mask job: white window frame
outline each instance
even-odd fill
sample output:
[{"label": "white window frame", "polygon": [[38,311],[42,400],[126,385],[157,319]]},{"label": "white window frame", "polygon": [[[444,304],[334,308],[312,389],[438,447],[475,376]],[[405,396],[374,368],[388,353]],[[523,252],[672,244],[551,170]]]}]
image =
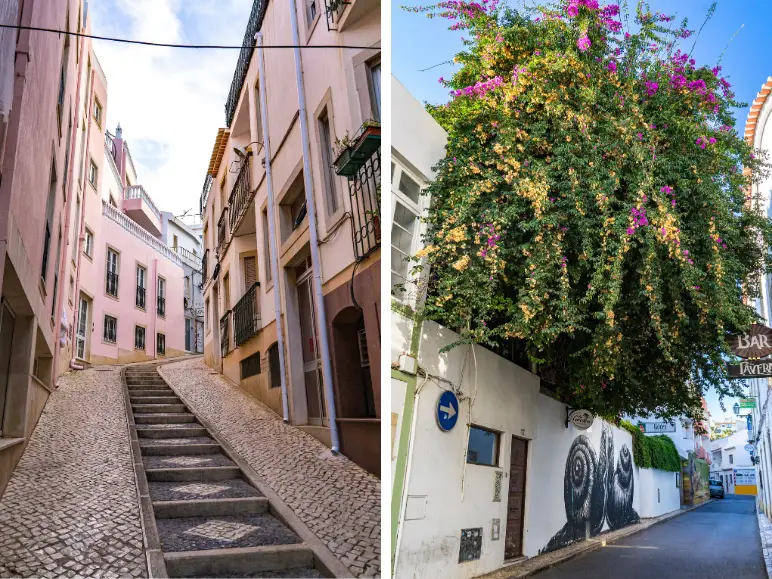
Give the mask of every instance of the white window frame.
[{"label": "white window frame", "polygon": [[85,234],[84,253],[89,259],[93,259],[93,244],[94,238],[93,233],[87,226],[85,229]]},{"label": "white window frame", "polygon": [[[402,173],[406,173],[412,180],[418,184],[422,191],[429,184],[396,160],[392,158],[393,172],[391,179],[392,205],[392,228],[400,227],[394,220],[398,203],[414,214],[417,221],[410,250],[410,255],[414,255],[423,246],[421,239],[427,226],[420,221],[420,217],[425,215],[429,200],[426,196],[420,196],[417,204],[399,190],[399,184]],[[398,296],[392,295],[392,298],[404,304],[414,306],[416,302],[416,296]],[[409,268],[405,283],[415,281],[415,276],[410,274],[410,270],[415,264],[411,264]],[[392,269],[389,274],[400,275]],[[402,254],[402,250],[392,247]]]},{"label": "white window frame", "polygon": [[88,179],[90,183],[95,189],[97,185],[99,168],[92,158],[90,160]]}]

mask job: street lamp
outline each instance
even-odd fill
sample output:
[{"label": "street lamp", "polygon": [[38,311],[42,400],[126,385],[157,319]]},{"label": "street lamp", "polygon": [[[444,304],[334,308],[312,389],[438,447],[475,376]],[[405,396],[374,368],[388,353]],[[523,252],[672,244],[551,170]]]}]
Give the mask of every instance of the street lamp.
[{"label": "street lamp", "polygon": [[740,412],[740,408],[739,403],[735,403],[733,406],[733,410],[735,414],[739,416]]}]

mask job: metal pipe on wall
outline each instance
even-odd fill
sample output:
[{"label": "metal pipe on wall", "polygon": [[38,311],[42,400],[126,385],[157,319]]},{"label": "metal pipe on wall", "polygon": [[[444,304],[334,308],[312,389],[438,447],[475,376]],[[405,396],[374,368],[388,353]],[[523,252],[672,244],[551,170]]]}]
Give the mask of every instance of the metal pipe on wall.
[{"label": "metal pipe on wall", "polygon": [[[259,31],[256,35],[259,71],[261,122],[263,134],[263,143],[265,158],[265,167],[267,194],[267,206],[269,229],[269,242],[270,264],[274,286],[274,302],[278,341],[279,363],[281,371],[281,380],[283,419],[285,423],[289,422],[288,394],[287,385],[283,333],[278,258],[274,214],[274,196],[271,167],[271,151],[269,138],[267,104],[264,61],[263,56],[263,35]],[[255,220],[258,221],[258,212],[255,210]]]},{"label": "metal pipe on wall", "polygon": [[300,41],[298,29],[296,0],[291,0],[289,4],[293,39],[296,80],[298,99],[303,159],[304,185],[309,228],[313,276],[313,286],[317,312],[317,321],[322,361],[322,374],[331,438],[332,451],[336,454],[340,452],[340,445],[338,433],[331,366],[331,359],[327,328],[327,322],[321,278],[322,274],[316,225],[316,217],[313,182],[311,170],[309,136],[302,69],[300,55]]}]

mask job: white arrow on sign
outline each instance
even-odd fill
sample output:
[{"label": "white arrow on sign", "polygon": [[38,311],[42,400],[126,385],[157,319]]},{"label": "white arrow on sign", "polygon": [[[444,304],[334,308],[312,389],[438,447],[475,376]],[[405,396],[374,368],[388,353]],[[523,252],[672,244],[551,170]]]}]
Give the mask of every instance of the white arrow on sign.
[{"label": "white arrow on sign", "polygon": [[442,406],[442,404],[439,408],[441,412],[442,411],[446,413],[446,419],[452,418],[456,413],[456,412],[452,405],[450,406]]}]

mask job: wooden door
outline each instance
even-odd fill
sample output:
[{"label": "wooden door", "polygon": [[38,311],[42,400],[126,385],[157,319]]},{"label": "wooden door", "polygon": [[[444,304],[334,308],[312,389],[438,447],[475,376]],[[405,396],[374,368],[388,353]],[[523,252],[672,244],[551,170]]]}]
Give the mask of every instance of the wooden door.
[{"label": "wooden door", "polygon": [[512,437],[507,512],[505,547],[505,558],[509,559],[521,556],[523,552],[524,515],[528,444],[526,440]]}]

